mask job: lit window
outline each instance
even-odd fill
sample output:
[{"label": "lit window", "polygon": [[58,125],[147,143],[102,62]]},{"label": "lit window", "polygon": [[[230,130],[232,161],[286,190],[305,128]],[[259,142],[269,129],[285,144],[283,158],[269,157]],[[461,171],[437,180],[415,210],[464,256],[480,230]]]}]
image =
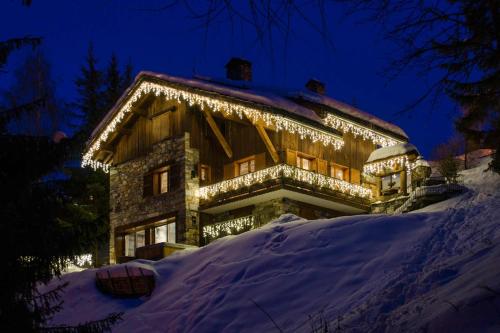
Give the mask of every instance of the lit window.
[{"label": "lit window", "polygon": [[163,225],[161,226],[155,227],[155,243],[167,242],[167,225]]},{"label": "lit window", "polygon": [[244,162],[239,163],[238,171],[240,176],[243,175],[253,172],[255,172],[255,159],[251,159]]},{"label": "lit window", "polygon": [[155,227],[155,231],[154,229],[155,234],[154,243],[163,243],[161,242],[175,243],[176,239],[175,234],[176,230],[175,226],[175,222],[174,222],[172,223],[171,223]]},{"label": "lit window", "polygon": [[346,176],[348,168],[343,166],[337,165],[332,165],[330,171],[331,176],[338,179],[343,180],[347,180],[347,178]]},{"label": "lit window", "polygon": [[200,168],[200,180],[203,181],[209,181],[209,167],[205,165],[202,165]]},{"label": "lit window", "polygon": [[298,156],[297,157],[297,167],[307,170],[311,170],[312,168],[312,160],[304,157]]},{"label": "lit window", "polygon": [[168,172],[166,171],[159,173],[159,184],[160,189],[159,193],[163,193],[168,192]]},{"label": "lit window", "polygon": [[125,256],[129,256],[131,257],[135,256],[135,234],[133,233],[131,234],[126,234],[125,237]]},{"label": "lit window", "polygon": [[146,245],[145,238],[145,230],[141,230],[141,231],[136,232],[136,248],[145,246]]}]

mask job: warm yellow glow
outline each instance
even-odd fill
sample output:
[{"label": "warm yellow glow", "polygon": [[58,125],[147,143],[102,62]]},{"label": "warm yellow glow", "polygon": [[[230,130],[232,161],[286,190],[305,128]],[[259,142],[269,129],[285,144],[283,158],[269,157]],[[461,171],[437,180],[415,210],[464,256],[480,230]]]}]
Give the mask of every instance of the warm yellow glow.
[{"label": "warm yellow glow", "polygon": [[403,141],[395,139],[371,129],[367,128],[344,119],[332,114],[328,114],[324,120],[325,125],[341,131],[341,132],[346,133],[351,132],[355,137],[360,136],[366,140],[371,140],[375,144],[381,145],[383,147],[391,146],[395,145],[399,143],[403,143]]},{"label": "warm yellow glow", "polygon": [[389,159],[377,162],[369,163],[365,164],[362,171],[366,174],[371,174],[373,175],[381,173],[388,169],[394,171],[397,167],[401,167],[405,166],[408,173],[411,172],[412,165],[406,155],[403,155],[395,157]]},{"label": "warm yellow glow", "polygon": [[216,195],[230,191],[235,190],[272,179],[277,179],[283,177],[292,179],[336,191],[355,196],[366,198],[370,198],[372,193],[370,189],[338,179],[326,176],[310,171],[284,164],[280,164],[272,167],[261,170],[238,177],[200,188],[197,193],[201,199],[207,199]]},{"label": "warm yellow glow", "polygon": [[203,226],[203,236],[205,237],[209,236],[213,239],[220,237],[223,235],[228,235],[232,234],[233,230],[238,233],[246,229],[253,229],[254,225],[254,220],[255,220],[254,216],[246,216],[210,225]]},{"label": "warm yellow glow", "polygon": [[197,105],[202,109],[206,108],[214,112],[221,112],[226,115],[236,115],[242,119],[246,117],[253,123],[264,123],[275,128],[279,131],[283,130],[293,134],[298,134],[301,139],[307,138],[314,142],[321,142],[324,146],[332,145],[336,150],[340,150],[343,146],[344,142],[342,138],[338,136],[318,129],[274,113],[267,112],[230,102],[209,97],[190,91],[150,82],[142,82],[101,133],[92,143],[82,158],[82,167],[89,166],[95,169],[100,168],[107,172],[109,169],[109,165],[93,159],[94,155],[100,148],[102,143],[106,141],[111,133],[113,133],[118,125],[124,118],[127,113],[131,112],[133,104],[143,95],[152,93],[157,96],[163,95],[166,100],[186,101],[190,106]]}]

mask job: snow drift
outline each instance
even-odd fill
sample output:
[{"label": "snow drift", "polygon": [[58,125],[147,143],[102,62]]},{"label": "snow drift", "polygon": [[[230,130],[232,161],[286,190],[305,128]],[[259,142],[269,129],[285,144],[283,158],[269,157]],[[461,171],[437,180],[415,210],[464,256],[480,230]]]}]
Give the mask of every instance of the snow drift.
[{"label": "snow drift", "polygon": [[[51,325],[65,324],[70,325],[102,318],[111,312],[124,311],[123,320],[114,328],[116,332],[277,332],[277,326],[285,332],[311,332],[310,316],[325,319],[333,330],[340,328],[340,332],[391,332],[500,331],[500,176],[484,171],[485,163],[480,167],[464,172],[465,185],[471,190],[460,196],[411,213],[397,216],[365,215],[309,221],[288,214],[260,229],[218,240],[205,247],[176,254],[157,262],[139,261],[130,264],[152,269],[157,277],[156,288],[151,297],[132,300],[116,299],[99,293],[94,283],[95,269],[64,275],[61,280],[70,282],[64,296],[63,310],[52,319]],[[53,285],[62,281],[54,280]]]}]

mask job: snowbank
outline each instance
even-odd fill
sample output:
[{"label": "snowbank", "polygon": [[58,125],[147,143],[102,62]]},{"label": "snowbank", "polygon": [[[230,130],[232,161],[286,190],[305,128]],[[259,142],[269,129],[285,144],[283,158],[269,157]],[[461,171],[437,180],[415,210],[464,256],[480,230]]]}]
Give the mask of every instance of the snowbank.
[{"label": "snowbank", "polygon": [[472,190],[463,195],[413,213],[398,216],[368,215],[309,221],[288,214],[262,228],[239,235],[222,238],[203,248],[178,253],[158,262],[138,261],[142,267],[148,266],[157,273],[157,286],[151,297],[137,300],[116,299],[100,294],[94,286],[95,270],[65,275],[62,279],[70,282],[64,297],[64,309],[55,316],[51,324],[72,324],[101,318],[111,312],[124,311],[124,320],[114,328],[116,332],[261,332],[276,331],[274,325],[260,308],[264,309],[284,332],[310,332],[308,316],[320,313],[335,327],[340,326],[342,332],[390,331],[394,332],[499,331],[500,317],[496,311],[500,304],[500,208],[500,176],[482,171],[484,167],[465,171],[465,183]]}]

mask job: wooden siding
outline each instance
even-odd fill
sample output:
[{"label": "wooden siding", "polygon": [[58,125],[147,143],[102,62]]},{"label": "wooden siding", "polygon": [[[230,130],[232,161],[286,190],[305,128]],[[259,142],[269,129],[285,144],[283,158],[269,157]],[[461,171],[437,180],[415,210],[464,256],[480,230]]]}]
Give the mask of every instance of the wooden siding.
[{"label": "wooden siding", "polygon": [[[121,135],[115,140],[114,147],[113,164],[119,164],[145,154],[149,152],[153,144],[169,138],[183,135],[185,131],[190,133],[190,146],[199,150],[199,163],[207,166],[210,171],[210,182],[215,183],[227,178],[229,173],[228,166],[237,161],[254,155],[259,157],[258,170],[275,164],[263,139],[256,127],[246,120],[242,120],[238,118],[226,119],[219,113],[212,113],[216,125],[232,150],[233,156],[229,158],[202,113],[196,106],[190,108],[184,103],[179,104],[175,101],[167,102],[162,98],[156,98],[142,104],[140,112],[136,110],[131,118],[119,128]],[[320,142],[313,143],[308,139],[300,139],[299,135],[282,131],[278,132],[265,128],[265,132],[269,138],[268,144],[272,144],[279,155],[279,163],[287,163],[295,166],[297,153],[315,158],[313,168],[322,174],[329,175],[331,165],[338,164],[348,168],[346,180],[357,183],[361,183],[360,174],[363,166],[369,155],[375,148],[372,143],[359,137],[355,138],[350,134],[344,134],[344,146],[340,151],[336,151],[330,146],[326,147]],[[291,155],[290,151],[296,152]]]},{"label": "wooden siding", "polygon": [[182,135],[185,130],[184,120],[186,112],[186,108],[184,103],[180,104],[176,102],[163,102],[160,97],[148,105],[143,106],[144,110],[140,115],[138,114],[133,117],[125,124],[121,127],[127,129],[119,138],[114,149],[113,164],[119,164],[145,154],[150,150],[151,145],[170,137]]}]

